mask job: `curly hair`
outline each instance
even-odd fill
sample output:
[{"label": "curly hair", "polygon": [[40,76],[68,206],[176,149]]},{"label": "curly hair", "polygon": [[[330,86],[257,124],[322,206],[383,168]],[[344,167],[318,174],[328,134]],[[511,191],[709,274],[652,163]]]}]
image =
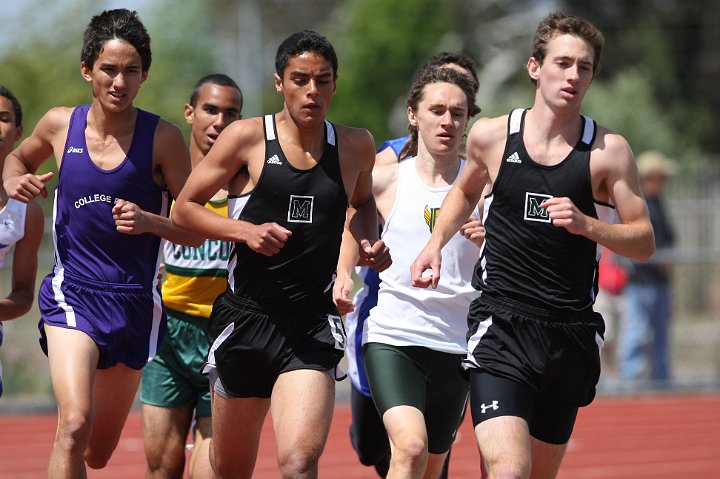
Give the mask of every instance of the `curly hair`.
[{"label": "curly hair", "polygon": [[83,35],[83,46],[81,54],[81,60],[88,68],[92,68],[100,53],[104,43],[110,40],[117,39],[124,41],[133,46],[141,58],[142,70],[145,72],[149,71],[152,59],[150,44],[150,37],[136,11],[132,11],[125,9],[116,9],[104,11],[93,17]]}]

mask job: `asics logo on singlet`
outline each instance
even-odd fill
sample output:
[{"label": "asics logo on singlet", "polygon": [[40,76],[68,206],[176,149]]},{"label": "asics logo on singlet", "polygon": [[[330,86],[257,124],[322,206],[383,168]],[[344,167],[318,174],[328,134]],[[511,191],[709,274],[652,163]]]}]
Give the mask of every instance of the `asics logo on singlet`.
[{"label": "asics logo on singlet", "polygon": [[549,223],[552,222],[546,209],[540,207],[540,204],[547,199],[552,198],[551,195],[536,193],[526,192],[524,218],[527,221],[533,221]]},{"label": "asics logo on singlet", "polygon": [[71,146],[67,149],[66,154],[76,153],[81,154],[82,154],[84,150],[83,148],[79,148]]},{"label": "asics logo on singlet", "polygon": [[487,409],[490,409],[495,410],[499,409],[498,401],[494,400],[491,404],[487,405],[484,403],[481,404],[481,414],[485,414]]},{"label": "asics logo on singlet", "polygon": [[275,154],[267,160],[266,164],[282,165],[282,163],[277,155]]},{"label": "asics logo on singlet", "polygon": [[509,157],[507,157],[505,161],[507,162],[514,163],[522,163],[518,153],[517,152],[513,152]]}]

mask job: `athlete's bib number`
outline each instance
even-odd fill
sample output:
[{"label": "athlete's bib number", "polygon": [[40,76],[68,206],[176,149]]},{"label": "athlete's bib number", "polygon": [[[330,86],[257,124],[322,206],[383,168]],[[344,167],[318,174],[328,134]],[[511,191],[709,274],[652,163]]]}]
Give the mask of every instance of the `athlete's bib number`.
[{"label": "athlete's bib number", "polygon": [[341,350],[345,350],[346,334],[344,329],[344,325],[340,316],[328,315],[328,321],[330,325],[331,332],[335,340],[335,348]]}]

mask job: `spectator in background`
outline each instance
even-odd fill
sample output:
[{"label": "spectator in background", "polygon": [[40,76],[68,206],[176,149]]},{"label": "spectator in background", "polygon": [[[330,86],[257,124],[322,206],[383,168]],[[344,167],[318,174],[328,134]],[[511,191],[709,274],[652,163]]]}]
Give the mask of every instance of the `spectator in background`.
[{"label": "spectator in background", "polygon": [[599,293],[594,304],[594,310],[602,315],[605,322],[604,344],[601,354],[603,372],[609,372],[612,377],[617,377],[617,344],[618,332],[622,323],[625,307],[623,293],[627,283],[627,271],[624,262],[611,251],[607,249],[603,251],[598,270],[599,279],[598,283]]},{"label": "spectator in background", "polygon": [[[638,156],[637,162],[642,188],[648,207],[650,219],[655,233],[656,251],[647,263],[632,262],[628,271],[628,283],[624,293],[626,307],[622,332],[619,342],[620,364],[620,374],[623,379],[637,379],[641,377],[646,368],[652,381],[666,381],[670,378],[668,353],[669,347],[668,333],[671,315],[670,286],[671,251],[674,245],[674,234],[668,219],[662,196],[668,179],[677,172],[677,164],[658,151],[648,151]],[[649,356],[650,362],[649,368],[645,367]]]}]

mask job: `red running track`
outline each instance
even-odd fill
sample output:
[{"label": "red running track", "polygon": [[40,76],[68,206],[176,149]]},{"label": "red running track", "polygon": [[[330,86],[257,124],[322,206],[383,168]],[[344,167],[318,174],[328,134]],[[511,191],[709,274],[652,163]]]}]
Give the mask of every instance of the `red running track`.
[{"label": "red running track", "polygon": [[[720,477],[720,393],[712,394],[645,396],[635,397],[602,397],[581,411],[558,479],[676,479],[708,479]],[[43,477],[54,433],[56,417],[53,413],[36,415],[0,416],[0,479],[35,479]],[[373,470],[359,464],[349,443],[348,432],[350,413],[348,404],[337,404],[327,446],[320,462],[320,478],[375,478]],[[105,469],[88,473],[89,478],[123,479],[143,477],[145,466],[139,413],[133,412],[130,416],[115,454]],[[475,479],[479,478],[479,460],[469,416],[459,432],[452,454],[450,477],[454,479]],[[275,462],[272,430],[266,422],[254,477],[259,479],[278,478]]]}]

